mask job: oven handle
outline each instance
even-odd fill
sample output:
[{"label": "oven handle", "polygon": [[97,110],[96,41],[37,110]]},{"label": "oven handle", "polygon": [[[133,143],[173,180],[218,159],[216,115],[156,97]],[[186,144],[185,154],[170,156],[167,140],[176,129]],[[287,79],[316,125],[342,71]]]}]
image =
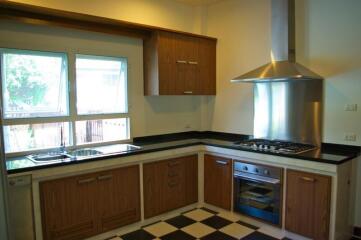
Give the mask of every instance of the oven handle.
[{"label": "oven handle", "polygon": [[260,182],[264,182],[276,185],[276,184],[280,184],[280,180],[278,179],[267,177],[257,175],[253,174],[246,173],[240,172],[235,172],[234,175],[235,178],[239,178],[243,179],[256,181]]}]

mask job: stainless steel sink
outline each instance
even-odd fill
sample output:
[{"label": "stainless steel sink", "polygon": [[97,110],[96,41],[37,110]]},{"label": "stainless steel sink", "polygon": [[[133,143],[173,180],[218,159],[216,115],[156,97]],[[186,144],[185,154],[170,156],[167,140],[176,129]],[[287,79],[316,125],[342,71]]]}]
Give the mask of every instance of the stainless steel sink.
[{"label": "stainless steel sink", "polygon": [[68,153],[70,154],[70,155],[75,157],[82,156],[93,156],[101,154],[103,154],[103,152],[101,151],[89,148],[85,148],[83,149],[78,149]]},{"label": "stainless steel sink", "polygon": [[70,159],[72,156],[68,154],[64,153],[43,153],[41,154],[34,154],[27,156],[27,158],[35,162],[41,162],[58,161],[62,161],[68,159]]},{"label": "stainless steel sink", "polygon": [[34,162],[57,162],[61,161],[74,160],[78,157],[88,157],[95,156],[103,154],[104,155],[109,155],[118,153],[129,152],[135,151],[141,149],[141,147],[129,144],[115,144],[115,145],[100,147],[98,149],[88,148],[77,149],[66,153],[52,152],[47,153],[33,154],[26,157]]}]

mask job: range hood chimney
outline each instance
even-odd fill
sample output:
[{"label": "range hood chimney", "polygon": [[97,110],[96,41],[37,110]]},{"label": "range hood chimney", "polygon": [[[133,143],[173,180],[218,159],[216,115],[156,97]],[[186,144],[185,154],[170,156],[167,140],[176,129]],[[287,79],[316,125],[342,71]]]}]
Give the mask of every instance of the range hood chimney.
[{"label": "range hood chimney", "polygon": [[295,0],[271,0],[271,12],[272,16],[271,23],[272,42],[271,47],[272,48],[271,55],[271,62],[251,71],[241,75],[231,80],[231,82],[274,82],[281,81],[279,82],[299,80],[319,80],[323,79],[322,77],[303,66],[295,62],[296,58],[295,43]]}]

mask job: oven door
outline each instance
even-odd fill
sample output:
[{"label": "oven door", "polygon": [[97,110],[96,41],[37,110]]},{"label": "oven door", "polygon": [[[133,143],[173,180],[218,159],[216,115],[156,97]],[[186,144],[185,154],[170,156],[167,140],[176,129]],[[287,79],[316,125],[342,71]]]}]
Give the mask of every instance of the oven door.
[{"label": "oven door", "polygon": [[250,216],[254,217],[259,219],[276,225],[280,225],[281,217],[281,183],[279,179],[276,179],[260,176],[253,174],[239,172],[234,174],[234,211]]}]

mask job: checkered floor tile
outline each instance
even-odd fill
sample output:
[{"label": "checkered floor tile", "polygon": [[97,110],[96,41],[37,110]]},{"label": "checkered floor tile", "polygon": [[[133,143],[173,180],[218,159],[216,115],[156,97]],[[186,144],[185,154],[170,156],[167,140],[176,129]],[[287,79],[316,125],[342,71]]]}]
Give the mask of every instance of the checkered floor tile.
[{"label": "checkered floor tile", "polygon": [[259,227],[240,221],[236,215],[223,213],[218,213],[205,208],[200,208],[192,210],[170,219],[149,225],[137,230],[115,238],[113,240],[241,240],[279,240],[277,239],[257,231]]}]

